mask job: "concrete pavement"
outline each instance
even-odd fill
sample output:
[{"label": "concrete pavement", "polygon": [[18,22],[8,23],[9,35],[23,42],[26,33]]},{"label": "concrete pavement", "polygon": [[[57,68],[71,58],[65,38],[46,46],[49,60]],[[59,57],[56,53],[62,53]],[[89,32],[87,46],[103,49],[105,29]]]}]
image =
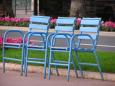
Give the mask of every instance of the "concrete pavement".
[{"label": "concrete pavement", "polygon": [[[84,71],[84,78],[88,79],[92,79],[101,80],[100,73],[98,72],[94,72]],[[35,66],[29,65],[28,68],[28,75],[29,77],[30,73],[38,73],[43,74],[43,70],[44,70],[43,66]],[[21,67],[19,64],[11,63],[6,63],[6,74],[8,70],[9,71],[20,71],[21,70],[20,66]],[[115,83],[115,74],[113,73],[103,73],[104,79],[105,80],[110,81],[114,81]],[[59,71],[59,75],[61,76],[67,76],[67,69],[65,68],[62,69],[60,68],[57,70]],[[75,78],[75,74],[74,70],[71,70],[70,73],[70,80],[72,77]],[[56,75],[56,73],[55,68],[52,68],[52,74],[55,75]],[[4,71],[3,70],[3,65],[4,64],[0,63],[0,70]],[[80,72],[78,69],[77,71],[79,79],[81,76]],[[47,74],[48,72],[48,67],[47,69]],[[19,74],[20,76],[20,72],[18,72]],[[64,78],[66,81],[66,77]]]},{"label": "concrete pavement", "polygon": [[115,86],[115,82],[109,81],[95,80],[87,79],[75,78],[71,77],[69,82],[65,80],[67,79],[64,78],[66,78],[65,76],[61,77],[63,76],[54,76],[54,74],[51,78],[51,80],[45,79],[43,79],[43,74],[41,73],[28,73],[30,74],[26,77],[22,76],[20,76],[20,73],[15,71],[8,71],[4,74],[3,75],[2,70],[0,70],[0,86]]}]

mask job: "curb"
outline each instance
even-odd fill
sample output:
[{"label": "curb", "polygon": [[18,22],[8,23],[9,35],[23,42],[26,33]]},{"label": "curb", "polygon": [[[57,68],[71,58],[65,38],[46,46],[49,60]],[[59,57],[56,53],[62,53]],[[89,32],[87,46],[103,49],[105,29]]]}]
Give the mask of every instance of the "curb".
[{"label": "curb", "polygon": [[[100,74],[97,72],[92,72],[84,71],[84,78],[89,79],[96,79],[101,80]],[[19,64],[7,63],[6,64],[6,71],[20,71],[20,65]],[[43,66],[29,66],[28,68],[28,72],[35,73],[39,73],[37,72],[42,73],[43,73]],[[111,81],[115,81],[115,74],[105,73],[103,73],[104,77],[104,80]],[[59,68],[59,74],[62,76],[66,76],[67,72],[67,69],[63,69]],[[71,77],[75,77],[74,71],[72,70],[71,69],[70,76]],[[52,74],[55,75],[57,74],[55,74],[55,70],[53,67],[52,70]],[[80,72],[78,70],[78,78],[81,78]],[[2,63],[0,63],[0,69],[2,69]]]}]

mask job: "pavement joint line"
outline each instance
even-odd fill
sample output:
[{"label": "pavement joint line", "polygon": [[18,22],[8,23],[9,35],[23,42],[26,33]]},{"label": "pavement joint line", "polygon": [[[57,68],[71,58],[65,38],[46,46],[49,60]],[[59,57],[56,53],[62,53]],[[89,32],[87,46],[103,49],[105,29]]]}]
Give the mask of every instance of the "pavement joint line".
[{"label": "pavement joint line", "polygon": [[[101,78],[99,72],[94,72],[84,71],[84,78],[87,79],[94,79],[101,80]],[[9,71],[16,71],[20,72],[20,65],[15,63],[6,63],[6,74],[8,70]],[[29,65],[28,70],[28,72],[33,73],[38,73],[38,72],[43,74],[43,66],[34,66],[30,65],[32,66]],[[103,73],[104,77],[104,80],[111,81],[115,81],[115,74],[113,73]],[[62,76],[66,76],[67,72],[67,69],[63,69],[59,68],[59,74]],[[76,77],[75,76],[74,70],[71,70],[70,74],[70,78],[72,77]],[[56,75],[55,72],[55,68],[52,68],[52,74],[55,75]],[[79,70],[77,71],[78,73],[78,78],[81,78],[81,75]],[[3,64],[1,62],[0,65],[0,69],[3,69],[3,66],[2,68]]]}]

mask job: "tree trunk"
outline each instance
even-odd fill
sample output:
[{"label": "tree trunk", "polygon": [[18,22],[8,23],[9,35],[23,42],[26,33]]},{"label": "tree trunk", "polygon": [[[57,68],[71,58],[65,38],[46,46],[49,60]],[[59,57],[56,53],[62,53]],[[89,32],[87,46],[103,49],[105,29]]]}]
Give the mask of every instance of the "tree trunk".
[{"label": "tree trunk", "polygon": [[34,0],[34,15],[38,15],[38,5],[37,0]]}]

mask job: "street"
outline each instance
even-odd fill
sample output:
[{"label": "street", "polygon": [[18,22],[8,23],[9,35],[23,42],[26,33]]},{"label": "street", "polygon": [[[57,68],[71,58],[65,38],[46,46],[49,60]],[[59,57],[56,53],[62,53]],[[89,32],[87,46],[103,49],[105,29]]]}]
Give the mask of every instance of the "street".
[{"label": "street", "polygon": [[[108,36],[109,33],[105,35],[100,35],[99,37],[99,41],[97,47],[97,51],[111,51],[115,52],[115,35],[113,36]],[[6,30],[0,30],[0,36],[4,36],[3,35],[5,31]],[[60,41],[58,44],[60,44],[62,42]],[[15,35],[15,34],[14,33],[14,35]]]}]

